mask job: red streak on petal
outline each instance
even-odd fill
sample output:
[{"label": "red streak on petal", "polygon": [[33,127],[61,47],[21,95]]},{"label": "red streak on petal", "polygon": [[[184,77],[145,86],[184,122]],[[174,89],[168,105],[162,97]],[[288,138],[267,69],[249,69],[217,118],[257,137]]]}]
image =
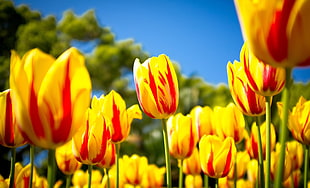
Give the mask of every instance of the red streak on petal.
[{"label": "red streak on petal", "polygon": [[252,156],[256,159],[258,159],[258,144],[255,140],[253,135],[252,134],[251,141],[251,145],[252,151],[254,156]]},{"label": "red streak on petal", "polygon": [[211,151],[208,157],[207,163],[207,167],[208,175],[212,177],[212,176],[216,175],[215,174],[213,166],[213,156],[214,158],[213,154],[214,154],[212,149],[212,145],[211,147]]},{"label": "red streak on petal", "polygon": [[[24,186],[22,187],[26,187],[25,188],[29,186],[30,177],[28,176],[23,176],[23,180]],[[15,187],[15,186],[14,185],[14,187]]]},{"label": "red streak on petal", "polygon": [[260,102],[257,99],[258,96],[257,95],[249,86],[246,86],[246,90],[247,90],[246,94],[248,101],[249,107],[252,114],[259,114],[261,113],[263,109],[260,106],[258,102]]},{"label": "red streak on petal", "polygon": [[120,115],[121,112],[120,111],[118,108],[117,104],[115,102],[114,96],[112,99],[113,100],[112,105],[112,109],[113,113],[112,122],[113,130],[114,130],[112,134],[111,140],[114,142],[117,142],[122,140],[123,139],[122,130]]},{"label": "red streak on petal", "polygon": [[43,138],[45,138],[46,135],[45,134],[41,120],[39,116],[39,110],[37,102],[37,96],[34,90],[34,82],[31,83],[30,97],[29,112],[33,130],[34,130],[35,135],[38,139]]},{"label": "red streak on petal", "polygon": [[149,72],[149,85],[153,95],[154,95],[155,103],[157,107],[157,109],[159,113],[163,113],[163,112],[159,104],[158,93],[157,88],[158,90],[158,86],[157,86],[155,81],[154,76],[152,73],[152,68],[151,70],[150,64],[148,64]]},{"label": "red streak on petal", "polygon": [[[252,86],[255,91],[258,91],[259,90],[257,85],[250,71],[250,62],[246,61],[249,60],[245,57],[247,56],[245,54],[243,57],[244,66],[244,70],[247,77],[250,85]],[[249,51],[244,51],[247,52]]]},{"label": "red streak on petal", "polygon": [[[169,88],[170,90],[169,92],[170,96],[172,99],[168,113],[171,114],[169,113],[174,113],[176,111],[177,107],[177,100],[179,100],[175,97],[177,97],[177,88],[175,87],[177,83],[174,83],[174,82],[171,70],[168,63],[167,64],[167,71],[168,71],[166,75],[168,83]],[[167,63],[168,61],[168,60],[165,56]]]},{"label": "red streak on petal", "polygon": [[64,171],[66,172],[70,172],[71,171],[70,166],[70,160],[65,160],[64,163],[65,163],[65,167]]},{"label": "red streak on petal", "polygon": [[87,158],[88,160],[88,149],[89,133],[89,113],[88,116],[86,124],[86,129],[83,136],[84,136],[83,139],[80,150],[80,153],[79,151],[81,159],[85,161]]},{"label": "red streak on petal", "polygon": [[186,156],[186,157],[190,157],[193,152],[195,145],[193,144],[195,144],[194,140],[195,142],[194,138],[195,140],[194,134],[192,128],[192,126],[190,126],[190,131],[189,129],[190,133],[189,132],[190,136],[189,141],[190,141],[189,144],[189,150]]},{"label": "red streak on petal", "polygon": [[267,43],[268,49],[271,55],[276,61],[280,62],[286,58],[288,53],[288,39],[286,30],[288,23],[289,17],[295,2],[295,0],[284,0],[283,6],[282,9],[275,12],[274,17],[273,23],[271,23],[271,25],[267,39]]},{"label": "red streak on petal", "polygon": [[278,81],[277,83],[276,77],[277,69],[269,66],[266,66],[263,71],[263,91],[276,91],[277,89]]},{"label": "red streak on petal", "polygon": [[12,108],[12,104],[10,91],[8,91],[6,99],[6,107],[5,124],[5,134],[4,138],[5,140],[5,144],[9,146],[13,146],[15,145],[14,142],[15,139],[13,119]]},{"label": "red streak on petal", "polygon": [[227,175],[229,172],[231,164],[232,156],[232,145],[230,145],[230,148],[227,155],[227,158],[226,162],[222,176],[223,177],[227,176]]},{"label": "red streak on petal", "polygon": [[99,154],[92,160],[94,163],[98,163],[98,162],[102,161],[102,160],[104,157],[106,150],[107,143],[109,135],[109,132],[106,127],[105,121],[104,120],[103,129],[103,130],[100,147],[100,151],[96,153]]}]

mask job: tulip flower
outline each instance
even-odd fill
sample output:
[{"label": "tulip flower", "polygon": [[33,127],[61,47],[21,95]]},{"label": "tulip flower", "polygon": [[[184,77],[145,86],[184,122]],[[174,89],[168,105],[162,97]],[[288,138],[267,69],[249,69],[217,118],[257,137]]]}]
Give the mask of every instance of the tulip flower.
[{"label": "tulip flower", "polygon": [[138,59],[135,60],[133,69],[134,79],[137,95],[138,100],[142,109],[149,117],[157,119],[166,119],[175,113],[177,109],[179,100],[179,94],[177,77],[173,66],[168,56],[162,54],[157,57],[148,58],[142,65]]},{"label": "tulip flower", "polygon": [[247,176],[249,180],[250,181],[254,184],[257,180],[258,163],[259,162],[255,159],[251,159],[253,160],[250,160],[247,166]]},{"label": "tulip flower", "polygon": [[286,148],[289,155],[291,159],[292,167],[292,169],[293,171],[301,168],[303,163],[303,156],[304,158],[303,151],[303,145],[295,140],[293,140],[286,143]]},{"label": "tulip flower", "polygon": [[252,116],[259,116],[265,114],[266,111],[265,102],[266,101],[264,96],[259,95],[252,90],[249,84],[245,74],[244,68],[242,63],[237,61],[234,61],[234,63],[228,62],[227,67],[228,81],[230,92],[235,103],[238,107],[245,115]]},{"label": "tulip flower", "polygon": [[[105,188],[109,187],[112,188],[117,188],[116,183],[116,175],[117,177],[116,169],[116,165],[113,165],[107,172],[104,176],[102,180],[101,185]],[[119,172],[119,187],[124,187],[125,185],[125,181],[123,173],[124,168],[121,168]],[[120,163],[122,163],[122,159],[120,159]],[[127,183],[126,185],[128,185]]]},{"label": "tulip flower", "polygon": [[89,75],[85,65],[84,58],[75,48],[70,48],[55,60],[52,56],[44,53],[38,49],[31,50],[24,55],[22,59],[13,51],[11,58],[11,64],[10,85],[12,89],[12,102],[15,110],[17,123],[23,135],[31,144],[48,149],[54,149],[70,140],[77,131],[83,119],[84,114],[89,105],[91,93],[91,83]]},{"label": "tulip flower", "polygon": [[214,108],[214,119],[216,119],[216,121],[214,121],[216,129],[216,132],[219,137],[223,139],[227,137],[231,137],[234,139],[235,143],[238,143],[242,141],[244,137],[244,133],[246,132],[245,127],[245,122],[244,117],[242,113],[234,103],[230,103],[225,107],[220,107],[218,106]]},{"label": "tulip flower", "polygon": [[192,124],[192,120],[190,115],[185,116],[180,113],[179,113],[174,116],[172,116],[168,119],[167,124],[168,137],[169,147],[170,154],[174,157],[178,159],[184,159],[189,157],[192,153],[195,147],[197,142],[197,138],[196,127]]},{"label": "tulip flower", "polygon": [[251,1],[235,0],[235,4],[243,35],[245,41],[249,42],[249,47],[258,58],[267,63],[276,66],[286,67],[303,66],[310,65],[310,39],[308,35],[310,31],[308,19],[310,14],[309,11],[310,5],[309,1],[274,0],[270,1],[265,0],[263,1]]},{"label": "tulip flower", "polygon": [[233,138],[229,137],[225,138],[225,140],[221,140],[218,136],[212,135],[207,135],[209,136],[204,135],[201,139],[199,143],[199,152],[201,167],[204,173],[210,177],[217,178],[219,178],[227,176],[230,170],[234,164],[236,152],[235,142],[234,142]]},{"label": "tulip flower", "polygon": [[73,140],[73,153],[77,160],[84,164],[91,165],[97,164],[102,160],[104,156],[106,151],[106,147],[109,135],[107,128],[105,119],[99,114],[94,110],[89,108],[85,115],[86,116],[85,121],[81,123],[82,125],[78,132],[74,135]]},{"label": "tulip flower", "polygon": [[113,89],[110,93],[105,96],[101,96],[102,104],[101,113],[105,118],[107,122],[107,124],[110,130],[111,136],[110,140],[114,143],[118,143],[122,142],[128,137],[133,119],[142,119],[142,113],[138,105],[137,104],[133,105],[127,109],[126,108],[126,104],[124,100],[121,96],[121,95],[116,92]]},{"label": "tulip flower", "polygon": [[203,107],[199,106],[196,106],[191,110],[190,115],[192,116],[193,126],[194,124],[197,128],[197,132],[199,139],[204,135],[211,135],[215,134],[215,130],[213,120],[213,110],[208,106]]},{"label": "tulip flower", "polygon": [[[236,158],[237,170],[237,179],[239,179],[243,177],[247,169],[247,166],[250,160],[250,157],[247,151],[239,151],[241,152],[237,152]],[[227,176],[229,180],[233,180],[235,176],[235,167],[234,165]]]},{"label": "tulip flower", "polygon": [[[278,165],[278,161],[280,153],[280,143],[277,143],[275,151],[272,151],[271,154],[271,167],[270,171],[271,179],[274,180],[275,180],[276,170]],[[290,175],[292,171],[292,164],[291,159],[288,153],[287,149],[286,148],[285,154],[284,169],[282,173],[283,179],[284,180],[286,180]]]},{"label": "tulip flower", "polygon": [[[251,158],[258,159],[258,132],[256,124],[256,122],[255,121],[252,125],[249,139],[246,140],[246,149],[248,152]],[[262,155],[265,160],[266,154],[266,124],[265,122],[258,128],[260,128],[262,144]],[[273,124],[271,124],[271,148],[270,146],[271,151],[275,148],[276,142],[276,134],[275,129]]]},{"label": "tulip flower", "polygon": [[3,176],[0,175],[0,187],[3,188],[9,188],[9,185],[8,185],[3,177]]},{"label": "tulip flower", "polygon": [[72,140],[70,140],[70,141],[62,146],[58,147],[55,152],[56,160],[58,167],[65,175],[71,175],[83,165],[77,161],[73,153],[72,148]]},{"label": "tulip flower", "polygon": [[147,169],[144,175],[141,183],[141,187],[146,188],[159,188],[163,187],[164,180],[165,168],[166,167],[162,167],[160,168],[153,164],[151,164],[147,166]]},{"label": "tulip flower", "polygon": [[87,185],[88,180],[87,179],[87,173],[80,169],[78,170],[76,170],[73,175],[72,178],[72,183],[74,187],[84,187],[82,186]]},{"label": "tulip flower", "polygon": [[201,188],[203,187],[202,182],[203,184],[202,179],[201,175],[191,175],[189,174],[185,176],[185,188]]},{"label": "tulip flower", "polygon": [[283,89],[285,85],[286,81],[286,73],[284,68],[280,67],[274,67],[256,58],[252,52],[248,49],[248,47],[247,43],[244,43],[240,53],[240,59],[241,63],[243,63],[245,73],[248,80],[248,82],[253,91],[254,91],[259,94],[265,96],[273,96],[281,92]]},{"label": "tulip flower", "polygon": [[199,153],[197,147],[195,147],[193,152],[191,156],[188,158],[184,159],[183,166],[183,171],[185,174],[189,174],[196,175],[201,173],[201,169],[199,157]]},{"label": "tulip flower", "polygon": [[108,141],[107,144],[106,150],[105,154],[103,158],[96,166],[100,167],[101,168],[108,168],[108,169],[112,167],[115,164],[116,160],[116,151],[115,144],[111,143],[113,142]]},{"label": "tulip flower", "polygon": [[299,183],[301,179],[301,173],[300,169],[293,171],[290,176],[292,177],[288,177],[283,183],[283,187],[286,188],[297,188],[299,187]]},{"label": "tulip flower", "polygon": [[1,109],[0,116],[0,144],[6,147],[18,147],[23,145],[26,144],[26,141],[22,135],[18,128],[19,125],[17,123],[15,114],[13,109],[11,96],[11,92],[10,90],[6,90],[6,91],[0,93],[0,111]]},{"label": "tulip flower", "polygon": [[[142,157],[135,154],[134,154],[130,157],[126,155],[123,156],[123,167],[122,165],[125,180],[128,184],[135,185],[139,185],[142,183],[143,175],[147,172],[148,162],[147,158],[142,156]],[[130,169],[131,170],[126,170],[126,169]]]}]

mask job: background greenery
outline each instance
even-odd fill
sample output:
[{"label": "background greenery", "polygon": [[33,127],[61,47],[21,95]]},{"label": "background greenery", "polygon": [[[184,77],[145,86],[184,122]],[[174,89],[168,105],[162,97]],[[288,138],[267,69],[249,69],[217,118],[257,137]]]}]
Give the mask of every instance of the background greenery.
[{"label": "background greenery", "polygon": [[[92,93],[107,93],[113,89],[120,93],[125,100],[128,106],[138,103],[133,84],[132,71],[133,63],[135,58],[139,58],[142,62],[149,57],[148,53],[144,51],[141,44],[137,44],[133,39],[116,40],[115,34],[110,30],[108,26],[103,26],[99,24],[94,11],[90,10],[79,16],[69,10],[65,12],[60,20],[56,20],[55,16],[51,15],[43,18],[39,11],[34,11],[26,5],[16,7],[10,0],[0,0],[0,86],[1,92],[9,87],[8,80],[9,76],[10,50],[16,50],[21,56],[30,49],[38,48],[45,52],[57,57],[72,45],[77,46],[90,45],[91,53],[85,54],[87,67],[91,76],[94,92]],[[224,106],[233,101],[228,88],[225,84],[215,86],[207,83],[201,78],[194,75],[189,77],[182,75],[182,70],[178,63],[174,62],[178,77],[180,92],[180,99],[178,111],[187,114],[194,106],[199,105],[203,106],[207,105],[213,107],[217,105]],[[164,155],[161,128],[161,121],[149,119],[144,113],[142,120],[135,120],[132,124],[131,136],[121,145],[121,155],[126,154],[130,155],[134,153],[148,157],[149,163],[154,163],[160,166],[164,166]],[[310,82],[308,83],[294,83],[292,95],[290,99],[290,108],[295,105],[300,95],[303,95],[306,99],[310,100]],[[0,174],[6,178],[9,174],[9,149],[4,147],[0,146]],[[46,151],[36,147],[36,164],[39,174],[46,175]],[[27,164],[29,160],[29,146],[25,146],[17,149],[17,160]],[[275,103],[280,99],[280,95],[273,98],[273,118],[272,122],[278,127],[279,121],[276,111]],[[176,173],[177,161],[172,158],[173,173]],[[246,117],[248,124],[251,124],[252,118]],[[61,173],[58,171],[58,178],[62,178]],[[223,67],[223,71],[226,71],[226,67]]]}]

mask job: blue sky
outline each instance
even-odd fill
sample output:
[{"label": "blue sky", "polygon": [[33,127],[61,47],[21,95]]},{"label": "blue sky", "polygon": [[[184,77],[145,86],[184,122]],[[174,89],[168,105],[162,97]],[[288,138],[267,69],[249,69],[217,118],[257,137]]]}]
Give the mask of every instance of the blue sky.
[{"label": "blue sky", "polygon": [[[239,60],[239,54],[243,41],[241,32],[233,2],[232,0],[169,0],[79,0],[54,0],[50,1],[36,0],[14,0],[15,5],[25,4],[29,5],[32,10],[39,10],[44,17],[53,13],[59,21],[64,11],[70,9],[79,15],[90,9],[94,9],[97,17],[101,26],[108,26],[116,36],[116,40],[120,40],[132,38],[138,43],[142,44],[143,50],[147,51],[151,56],[157,56],[162,53],[166,54],[173,60],[179,63],[183,74],[188,76],[195,75],[203,77],[205,81],[211,84],[216,85],[220,83],[227,83],[227,79],[226,66],[228,61]],[[297,68],[293,73],[293,77],[295,81],[301,81],[305,82],[310,81],[310,68],[304,69]]]}]

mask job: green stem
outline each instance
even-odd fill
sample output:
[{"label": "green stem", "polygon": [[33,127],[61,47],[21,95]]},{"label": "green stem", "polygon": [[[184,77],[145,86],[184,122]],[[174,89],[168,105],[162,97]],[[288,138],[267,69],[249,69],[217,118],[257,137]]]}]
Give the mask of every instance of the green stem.
[{"label": "green stem", "polygon": [[208,176],[204,174],[204,188],[209,188],[209,177]]},{"label": "green stem", "polygon": [[110,188],[110,183],[109,174],[109,170],[110,169],[106,168],[105,171],[107,178],[107,188]]},{"label": "green stem", "polygon": [[216,177],[215,182],[215,188],[218,188],[219,187],[218,183],[218,179]]},{"label": "green stem", "polygon": [[265,169],[266,167],[265,180],[265,188],[269,188],[270,186],[270,169],[271,151],[271,106],[270,108],[272,98],[273,97],[270,96],[266,97],[266,133],[266,164]]},{"label": "green stem", "polygon": [[281,143],[280,150],[280,156],[279,158],[275,182],[275,188],[279,188],[282,187],[283,175],[284,168],[285,150],[286,146],[286,142],[288,135],[288,131],[287,127],[288,121],[288,113],[289,107],[288,109],[289,102],[290,92],[289,90],[292,82],[291,79],[291,74],[292,70],[291,68],[287,68],[286,71],[286,84],[282,92],[282,99],[281,99],[283,104],[282,117],[281,125],[280,130],[280,145]]},{"label": "green stem", "polygon": [[162,124],[163,134],[164,144],[165,156],[166,168],[167,188],[172,188],[171,169],[170,158],[170,156],[168,144],[168,138],[167,129],[166,120],[164,119],[162,119]]},{"label": "green stem", "polygon": [[182,188],[183,186],[183,159],[180,159],[179,162],[179,188]]},{"label": "green stem", "polygon": [[33,177],[34,162],[35,152],[35,146],[31,145],[30,146],[30,173],[29,186],[30,188],[32,187]]},{"label": "green stem", "polygon": [[234,167],[234,188],[237,188],[237,181],[238,177],[236,176],[238,176],[237,171],[237,160],[235,160]]},{"label": "green stem", "polygon": [[16,148],[12,148],[11,151],[11,159],[10,174],[10,183],[9,187],[11,188],[15,187],[14,185],[15,181],[14,183],[15,173],[15,169],[16,153]]},{"label": "green stem", "polygon": [[264,172],[263,155],[262,144],[260,128],[259,119],[257,116],[257,124],[256,122],[258,133],[258,155],[259,169],[258,167],[259,173],[259,177],[257,177],[258,180],[260,184],[260,187],[264,187]]},{"label": "green stem", "polygon": [[71,183],[71,179],[72,175],[67,175],[66,178],[66,188],[70,188]]},{"label": "green stem", "polygon": [[258,168],[257,169],[257,174],[255,186],[257,188],[259,188],[259,174],[260,176],[259,170],[260,172],[259,167],[260,165],[258,160],[257,161]]},{"label": "green stem", "polygon": [[88,188],[91,188],[92,180],[92,170],[93,166],[92,165],[88,165]]},{"label": "green stem", "polygon": [[307,188],[308,178],[308,166],[309,152],[309,148],[306,144],[305,148],[305,152],[304,157],[305,155],[304,160],[304,188]]},{"label": "green stem", "polygon": [[115,143],[116,151],[116,188],[119,188],[119,157],[120,149],[120,145],[118,142],[116,145]]},{"label": "green stem", "polygon": [[55,149],[49,149],[48,154],[48,172],[47,176],[48,180],[48,188],[53,188],[55,180],[56,167],[55,156]]}]

